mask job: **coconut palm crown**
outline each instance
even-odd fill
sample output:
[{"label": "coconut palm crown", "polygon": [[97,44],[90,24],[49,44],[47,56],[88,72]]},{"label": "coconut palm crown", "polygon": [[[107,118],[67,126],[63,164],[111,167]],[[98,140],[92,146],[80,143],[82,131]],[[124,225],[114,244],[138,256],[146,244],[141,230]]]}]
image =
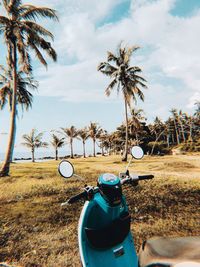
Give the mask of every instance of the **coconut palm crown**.
[{"label": "coconut palm crown", "polygon": [[55,151],[55,160],[58,160],[58,149],[64,146],[65,143],[64,138],[64,137],[61,138],[54,134],[52,134],[52,138],[51,142],[50,142],[53,147],[54,147]]},{"label": "coconut palm crown", "polygon": [[43,133],[38,133],[37,135],[37,130],[35,129],[31,129],[33,130],[29,133],[31,134],[24,134],[22,137],[24,141],[22,144],[23,145],[29,148],[30,148],[32,155],[32,162],[35,162],[35,149],[38,148],[43,147],[47,147],[48,145],[48,143],[42,141]]},{"label": "coconut palm crown", "polygon": [[78,136],[77,138],[82,141],[83,147],[83,155],[84,159],[86,157],[85,146],[86,141],[90,136],[88,130],[88,128],[86,127],[78,131]]},{"label": "coconut palm crown", "polygon": [[[132,54],[140,47],[133,46],[131,47],[124,47],[120,44],[117,51],[117,54],[110,52],[107,53],[107,62],[101,62],[97,69],[103,73],[111,78],[111,81],[105,91],[106,95],[109,96],[115,87],[119,93],[121,90],[124,100],[125,107],[126,123],[126,139],[123,158],[124,161],[127,161],[128,147],[128,115],[127,106],[131,107],[131,101],[136,102],[138,96],[143,102],[144,98],[144,95],[141,88],[148,88],[145,84],[146,80],[139,75],[142,71],[140,67],[136,66],[130,66],[130,62]],[[112,61],[115,64],[111,64]]]},{"label": "coconut palm crown", "polygon": [[88,128],[90,138],[93,140],[93,156],[96,157],[96,150],[95,148],[97,137],[98,139],[102,131],[101,127],[97,124],[99,123],[91,122]]},{"label": "coconut palm crown", "polygon": [[70,148],[71,152],[71,158],[74,158],[73,147],[73,142],[74,138],[77,138],[78,134],[78,132],[76,128],[74,127],[76,126],[72,126],[69,128],[61,128],[62,131],[67,139],[69,139]]}]

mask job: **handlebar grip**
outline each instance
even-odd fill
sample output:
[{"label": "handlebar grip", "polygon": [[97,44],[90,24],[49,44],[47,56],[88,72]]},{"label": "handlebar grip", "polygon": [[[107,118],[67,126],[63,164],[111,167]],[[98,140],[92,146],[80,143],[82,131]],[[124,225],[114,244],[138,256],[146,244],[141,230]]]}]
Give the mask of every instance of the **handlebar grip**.
[{"label": "handlebar grip", "polygon": [[140,180],[144,180],[153,179],[154,177],[154,175],[140,175],[142,176],[138,176],[139,181]]},{"label": "handlebar grip", "polygon": [[84,192],[80,192],[82,193],[76,195],[72,197],[68,200],[68,204],[72,204],[81,199],[82,198],[86,198],[87,197],[87,193],[85,190]]}]

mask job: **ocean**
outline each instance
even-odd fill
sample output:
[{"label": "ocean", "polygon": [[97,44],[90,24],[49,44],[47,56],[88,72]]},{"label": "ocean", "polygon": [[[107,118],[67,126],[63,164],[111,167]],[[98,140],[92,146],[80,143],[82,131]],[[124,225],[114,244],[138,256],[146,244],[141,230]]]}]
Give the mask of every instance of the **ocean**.
[{"label": "ocean", "polygon": [[[21,158],[25,159],[29,159],[28,160],[24,160],[27,162],[31,161],[31,152],[27,151],[19,152],[15,152],[14,150],[13,161],[19,162],[25,161]],[[54,158],[55,156],[55,152],[53,151],[47,151],[43,150],[43,151],[36,150],[35,155],[35,159],[36,161],[40,161],[47,160],[43,158],[50,157]],[[61,150],[59,151],[58,152],[58,157],[60,157],[69,156],[70,154],[68,150],[66,151]],[[0,161],[1,163],[4,159],[5,155],[4,153],[0,153]],[[83,152],[81,151],[74,151],[74,154],[83,155]],[[85,152],[87,152],[86,155],[92,155],[92,150],[88,151]],[[98,149],[96,152],[100,152]],[[20,159],[21,160],[16,160],[16,159]]]}]

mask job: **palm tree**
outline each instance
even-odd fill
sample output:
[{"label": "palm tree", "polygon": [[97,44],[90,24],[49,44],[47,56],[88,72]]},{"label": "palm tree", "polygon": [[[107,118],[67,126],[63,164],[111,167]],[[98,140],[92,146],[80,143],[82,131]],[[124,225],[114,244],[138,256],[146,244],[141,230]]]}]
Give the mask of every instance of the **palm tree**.
[{"label": "palm tree", "polygon": [[170,110],[171,114],[172,112],[172,117],[174,124],[175,132],[176,134],[177,144],[180,144],[179,134],[178,129],[178,117],[177,110],[173,108],[173,109]]},{"label": "palm tree", "polygon": [[181,111],[183,110],[179,110],[177,118],[181,128],[182,138],[183,138],[183,142],[186,142],[185,132],[184,127],[185,120],[186,118],[186,114]]},{"label": "palm tree", "polygon": [[102,156],[105,156],[104,152],[104,148],[108,148],[108,132],[105,130],[103,129],[102,128],[98,138],[100,142],[100,145],[98,145],[101,149],[102,153],[101,151]]},{"label": "palm tree", "polygon": [[[106,95],[109,96],[112,90],[116,87],[118,92],[121,90],[124,99],[125,111],[126,133],[126,138],[123,158],[122,161],[127,161],[128,149],[128,106],[131,107],[131,100],[136,101],[136,95],[143,101],[144,99],[144,95],[140,88],[148,88],[145,84],[146,80],[138,74],[143,71],[137,66],[130,66],[130,61],[132,54],[140,47],[122,47],[120,44],[116,55],[110,52],[108,52],[107,58],[107,62],[101,62],[98,67],[98,71],[100,71],[104,74],[108,76],[112,79],[105,91]],[[111,66],[110,62],[114,62],[116,64]]]},{"label": "palm tree", "polygon": [[151,150],[151,153],[149,154],[153,155],[154,150],[157,142],[158,142],[160,138],[165,132],[168,129],[166,124],[163,123],[160,118],[156,117],[154,121],[154,123],[151,127],[151,133],[155,135],[155,140]]},{"label": "palm tree", "polygon": [[83,155],[84,159],[86,157],[85,146],[86,141],[90,136],[88,132],[88,131],[87,127],[84,128],[78,131],[78,139],[81,139],[83,146]]},{"label": "palm tree", "polygon": [[17,76],[19,63],[21,63],[21,71],[28,73],[32,73],[31,58],[28,50],[31,49],[35,52],[36,56],[43,65],[47,66],[47,63],[40,50],[40,49],[44,50],[55,62],[57,57],[55,51],[52,47],[50,42],[44,38],[49,38],[53,39],[53,35],[46,29],[35,22],[40,17],[54,19],[58,19],[55,11],[52,9],[44,7],[38,7],[31,5],[23,5],[21,0],[3,0],[3,5],[6,11],[7,16],[0,16],[0,33],[4,33],[4,40],[7,47],[7,53],[8,51],[7,60],[8,66],[12,72],[12,105],[10,129],[8,141],[8,145],[6,153],[5,160],[0,172],[0,176],[5,176],[9,174],[10,164],[14,145],[15,133],[15,124],[17,109],[16,110],[17,96],[17,87],[18,81]]},{"label": "palm tree", "polygon": [[52,134],[52,141],[50,142],[53,147],[54,147],[55,151],[55,160],[58,160],[58,148],[59,148],[63,147],[65,143],[64,141],[64,137],[62,138],[60,138],[54,134]]},{"label": "palm tree", "polygon": [[139,144],[139,140],[138,133],[140,130],[142,126],[142,121],[147,119],[143,116],[144,111],[141,109],[137,109],[133,108],[131,111],[131,119],[129,119],[129,123],[128,123],[131,130],[135,135],[136,140],[136,144]]},{"label": "palm tree", "polygon": [[43,147],[47,147],[48,145],[48,143],[44,142],[42,142],[43,133],[38,133],[37,135],[37,131],[36,129],[32,129],[31,133],[29,134],[25,134],[21,137],[26,141],[21,144],[31,149],[32,157],[32,162],[35,162],[35,149],[38,148]]},{"label": "palm tree", "polygon": [[200,119],[200,101],[196,101],[198,102],[195,102],[196,108],[194,115],[197,119]]},{"label": "palm tree", "polygon": [[92,122],[91,122],[88,128],[89,134],[89,135],[93,141],[93,156],[96,157],[96,152],[95,147],[97,138],[100,136],[102,130],[100,126],[98,126],[98,123]]},{"label": "palm tree", "polygon": [[76,138],[77,138],[78,134],[78,133],[77,129],[73,126],[69,127],[71,128],[61,128],[61,129],[63,132],[66,138],[70,139],[69,140],[71,152],[71,158],[74,158],[73,149],[73,139]]}]

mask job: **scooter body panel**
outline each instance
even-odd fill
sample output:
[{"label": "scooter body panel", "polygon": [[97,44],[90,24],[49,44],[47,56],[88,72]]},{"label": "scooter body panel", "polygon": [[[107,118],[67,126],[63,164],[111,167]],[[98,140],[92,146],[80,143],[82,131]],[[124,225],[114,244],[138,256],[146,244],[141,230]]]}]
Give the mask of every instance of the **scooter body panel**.
[{"label": "scooter body panel", "polygon": [[93,200],[86,201],[81,214],[79,222],[78,231],[79,250],[83,267],[99,267],[101,266],[110,267],[114,266],[115,267],[121,266],[126,267],[138,267],[138,259],[136,253],[132,236],[130,230],[123,241],[111,247],[99,248],[93,247],[87,237],[85,229],[89,227],[90,228],[101,228],[107,225],[119,217],[123,213],[128,211],[126,203],[124,196],[120,205],[113,207],[109,206],[105,200],[101,197],[100,193],[96,193]]}]

